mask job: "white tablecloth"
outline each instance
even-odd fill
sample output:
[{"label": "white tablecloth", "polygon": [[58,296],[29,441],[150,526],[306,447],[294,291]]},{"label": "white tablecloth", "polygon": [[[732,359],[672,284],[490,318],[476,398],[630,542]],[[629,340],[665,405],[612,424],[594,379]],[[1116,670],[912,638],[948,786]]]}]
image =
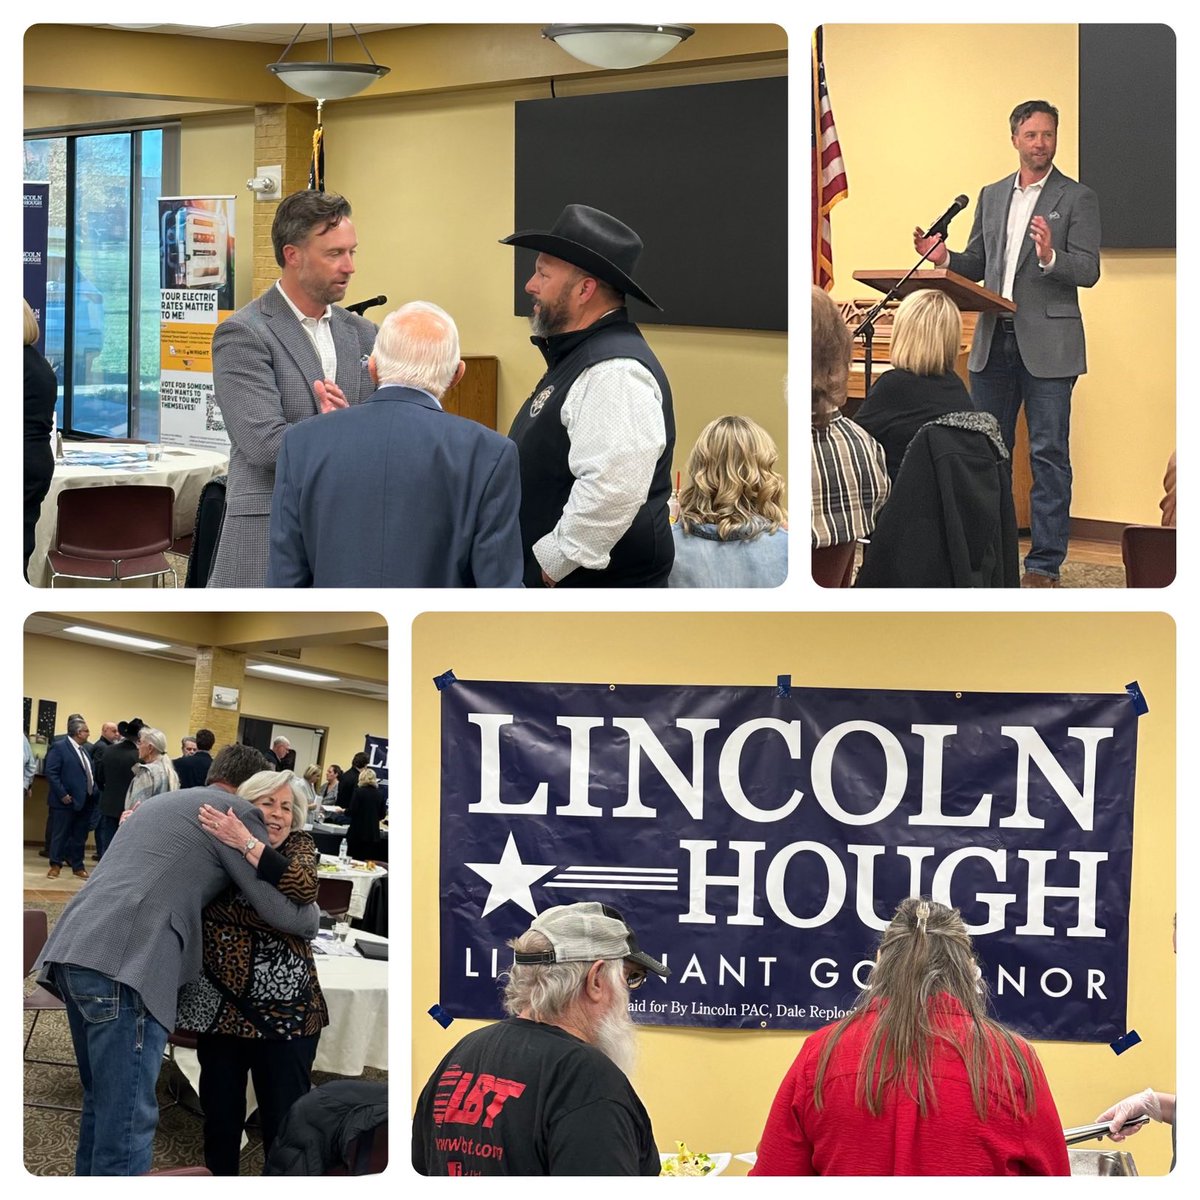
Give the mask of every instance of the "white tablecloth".
[{"label": "white tablecloth", "polygon": [[377,865],[372,872],[363,867],[338,866],[335,870],[328,870],[323,863],[318,872],[318,880],[327,879],[349,879],[353,887],[349,909],[349,917],[362,917],[372,883],[377,879],[387,874],[387,870]]},{"label": "white tablecloth", "polygon": [[[32,585],[46,587],[50,585],[50,571],[47,556],[56,532],[58,495],[67,488],[122,484],[169,485],[175,493],[174,518],[174,536],[178,538],[192,533],[201,490],[210,479],[228,471],[228,456],[221,453],[163,445],[158,463],[146,463],[139,469],[111,469],[94,465],[70,465],[72,451],[98,451],[108,447],[117,452],[141,449],[118,443],[80,443],[65,442],[66,462],[56,463],[49,491],[43,502],[37,527],[35,547],[29,563],[29,580]],[[70,586],[77,581],[60,580],[58,586]]]},{"label": "white tablecloth", "polygon": [[[318,977],[328,1008],[330,1023],[321,1033],[314,1065],[314,1070],[349,1076],[361,1075],[366,1066],[386,1070],[388,1065],[388,962],[360,957],[334,957],[314,954]],[[193,1088],[198,1092],[199,1066],[196,1052],[178,1047],[174,1052],[175,1061]],[[353,929],[346,940],[352,944],[359,940],[386,943],[387,939]],[[256,1107],[251,1084],[248,1091],[248,1112]]]}]

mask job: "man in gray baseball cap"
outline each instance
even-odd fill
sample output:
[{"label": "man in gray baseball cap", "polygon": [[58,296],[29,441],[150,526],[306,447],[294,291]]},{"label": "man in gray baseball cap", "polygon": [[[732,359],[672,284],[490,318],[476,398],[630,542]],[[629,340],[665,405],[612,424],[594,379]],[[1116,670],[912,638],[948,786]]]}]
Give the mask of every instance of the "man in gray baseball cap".
[{"label": "man in gray baseball cap", "polygon": [[413,1166],[420,1174],[507,1176],[560,1175],[659,1175],[660,1162],[649,1117],[628,1078],[636,1052],[636,1029],[628,1013],[628,995],[652,973],[667,978],[667,967],[641,950],[634,933],[617,910],[595,901],[549,908],[510,944],[515,954],[502,998],[509,1019],[468,1034],[445,1055],[420,1095],[413,1124]]}]

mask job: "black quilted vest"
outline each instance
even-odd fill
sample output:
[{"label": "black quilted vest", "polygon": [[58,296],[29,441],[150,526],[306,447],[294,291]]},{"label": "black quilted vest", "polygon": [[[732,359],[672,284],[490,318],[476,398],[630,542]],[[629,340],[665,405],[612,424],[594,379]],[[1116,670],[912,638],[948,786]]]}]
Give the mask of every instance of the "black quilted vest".
[{"label": "black quilted vest", "polygon": [[574,482],[568,463],[570,440],[560,418],[561,408],[575,380],[586,368],[618,357],[638,361],[652,374],[661,391],[667,444],[655,466],[648,496],[629,528],[612,549],[609,566],[602,570],[575,569],[558,586],[664,586],[675,557],[667,509],[671,489],[670,474],[675,437],[671,391],[666,375],[638,329],[621,310],[606,315],[586,329],[531,339],[545,357],[548,368],[515,418],[508,435],[518,446],[522,494],[520,520],[525,560],[525,586],[542,587],[541,570],[532,552],[533,545],[555,527],[561,516]]}]

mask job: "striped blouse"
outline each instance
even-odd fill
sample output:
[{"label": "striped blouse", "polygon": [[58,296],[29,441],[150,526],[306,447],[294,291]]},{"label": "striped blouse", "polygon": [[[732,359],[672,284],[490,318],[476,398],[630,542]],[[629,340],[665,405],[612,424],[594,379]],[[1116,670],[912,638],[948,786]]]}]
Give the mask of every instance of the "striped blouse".
[{"label": "striped blouse", "polygon": [[839,412],[834,414],[827,428],[812,428],[812,544],[815,549],[846,543],[869,535],[889,493],[890,485],[883,448],[859,426]]}]

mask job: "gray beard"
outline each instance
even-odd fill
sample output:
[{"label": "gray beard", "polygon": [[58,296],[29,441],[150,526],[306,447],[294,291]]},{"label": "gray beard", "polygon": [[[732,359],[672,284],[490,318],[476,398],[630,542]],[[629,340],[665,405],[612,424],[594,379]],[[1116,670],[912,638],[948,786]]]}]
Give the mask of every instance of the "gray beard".
[{"label": "gray beard", "polygon": [[593,1032],[593,1041],[597,1048],[628,1076],[632,1075],[637,1059],[637,1028],[630,1017],[626,1003],[623,999],[601,1017]]}]

